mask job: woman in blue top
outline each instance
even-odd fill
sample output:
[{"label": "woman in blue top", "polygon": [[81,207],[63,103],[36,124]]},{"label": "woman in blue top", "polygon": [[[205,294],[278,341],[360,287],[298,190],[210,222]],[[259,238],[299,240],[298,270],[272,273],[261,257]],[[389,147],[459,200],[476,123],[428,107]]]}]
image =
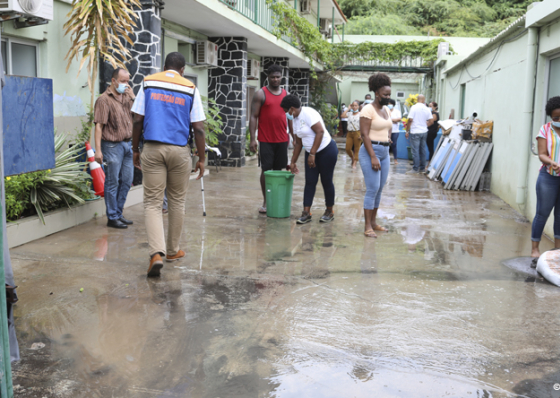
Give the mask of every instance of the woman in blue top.
[{"label": "woman in blue top", "polygon": [[338,148],[327,130],[320,114],[315,110],[309,107],[302,106],[299,98],[294,95],[286,95],[280,104],[286,113],[289,120],[293,120],[293,128],[295,141],[292,160],[289,168],[293,174],[298,174],[299,170],[296,164],[302,149],[305,149],[305,174],[304,207],[301,217],[297,220],[297,224],[304,224],[312,221],[311,209],[319,177],[323,186],[326,204],[326,210],[319,222],[330,222],[334,220],[334,213],[333,208],[335,200],[335,190],[333,182],[334,169],[337,162]]}]

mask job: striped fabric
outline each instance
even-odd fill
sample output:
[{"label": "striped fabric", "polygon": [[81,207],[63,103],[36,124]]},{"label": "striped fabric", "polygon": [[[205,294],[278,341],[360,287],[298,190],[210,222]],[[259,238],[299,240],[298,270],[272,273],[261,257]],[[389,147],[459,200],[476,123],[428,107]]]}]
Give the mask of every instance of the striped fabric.
[{"label": "striped fabric", "polygon": [[[542,138],[546,140],[548,153],[551,159],[556,163],[560,162],[560,138],[557,134],[552,127],[550,122],[542,126],[536,138]],[[559,176],[559,173],[554,171],[551,167],[543,164],[549,174],[553,176]]]},{"label": "striped fabric", "polygon": [[131,111],[135,98],[131,89],[127,89],[120,99],[116,98],[111,88],[109,88],[95,101],[94,112],[94,124],[102,124],[102,139],[106,141],[119,142],[130,139],[132,135],[133,116]]}]

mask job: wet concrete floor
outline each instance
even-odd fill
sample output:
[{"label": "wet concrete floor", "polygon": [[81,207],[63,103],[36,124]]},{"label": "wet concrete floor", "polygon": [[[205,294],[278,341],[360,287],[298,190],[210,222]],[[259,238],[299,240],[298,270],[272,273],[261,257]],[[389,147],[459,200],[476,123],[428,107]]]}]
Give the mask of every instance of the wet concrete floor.
[{"label": "wet concrete floor", "polygon": [[[181,397],[559,397],[553,386],[560,381],[560,320],[558,312],[560,290],[537,277],[505,267],[501,261],[530,254],[530,224],[493,194],[442,191],[441,185],[422,177],[403,174],[411,167],[405,161],[393,167],[382,201],[381,223],[390,229],[376,240],[363,237],[362,204],[364,186],[361,170],[351,171],[346,155],[340,154],[335,176],[337,195],[335,223],[319,224],[324,198],[319,184],[312,223],[298,227],[294,221],[301,211],[303,175],[296,176],[291,219],[270,219],[257,213],[261,196],[256,163],[240,169],[226,169],[205,178],[207,217],[202,217],[200,182],[191,182],[183,243],[188,255],[182,262],[164,266],[162,278],[147,280],[147,242],[141,204],[125,212],[136,224],[125,231],[107,229],[103,218],[11,250],[21,299],[14,310],[23,359],[13,367],[16,397],[160,398]],[[544,250],[552,245],[543,241]]]}]

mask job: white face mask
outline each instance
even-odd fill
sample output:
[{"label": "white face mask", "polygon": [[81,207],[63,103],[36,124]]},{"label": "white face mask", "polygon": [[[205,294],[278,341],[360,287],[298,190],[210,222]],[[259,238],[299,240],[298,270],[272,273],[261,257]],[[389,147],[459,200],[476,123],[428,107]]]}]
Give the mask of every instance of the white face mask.
[{"label": "white face mask", "polygon": [[116,91],[121,94],[123,94],[125,91],[127,87],[127,84],[121,83],[120,82],[116,88]]}]

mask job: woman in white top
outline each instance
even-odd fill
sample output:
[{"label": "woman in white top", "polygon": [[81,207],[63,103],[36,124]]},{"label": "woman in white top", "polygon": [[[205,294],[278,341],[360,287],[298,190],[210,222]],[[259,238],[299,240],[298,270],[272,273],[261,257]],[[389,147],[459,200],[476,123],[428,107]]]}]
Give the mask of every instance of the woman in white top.
[{"label": "woman in white top", "polygon": [[335,190],[333,182],[333,176],[338,154],[338,148],[327,130],[320,114],[314,109],[307,107],[302,107],[301,102],[297,96],[290,94],[283,98],[280,105],[286,113],[288,120],[293,120],[294,144],[293,156],[290,165],[290,169],[293,174],[298,174],[299,170],[296,164],[303,147],[305,151],[305,174],[304,207],[301,217],[297,220],[297,224],[304,224],[312,221],[311,209],[319,177],[323,186],[326,204],[326,210],[319,222],[330,222],[334,220],[333,208],[335,200]]},{"label": "woman in white top", "polygon": [[353,169],[356,169],[356,165],[358,161],[358,156],[359,152],[362,142],[360,130],[360,119],[359,102],[355,100],[346,111],[342,115],[342,117],[347,117],[348,123],[348,132],[346,138],[346,145],[345,149],[347,154],[351,160],[351,165]]}]

